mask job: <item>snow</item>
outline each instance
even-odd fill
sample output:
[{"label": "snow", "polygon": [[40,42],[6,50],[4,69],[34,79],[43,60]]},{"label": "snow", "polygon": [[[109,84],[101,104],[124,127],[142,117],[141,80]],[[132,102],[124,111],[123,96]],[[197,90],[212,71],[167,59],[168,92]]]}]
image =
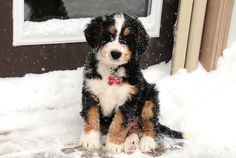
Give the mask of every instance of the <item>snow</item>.
[{"label": "snow", "polygon": [[25,21],[24,24],[23,35],[26,37],[38,37],[36,36],[48,37],[52,38],[53,37],[57,37],[64,36],[62,37],[69,36],[83,36],[83,31],[86,25],[86,24],[90,22],[91,18],[82,18],[78,19],[66,19],[68,20],[54,19],[48,20],[44,22],[37,22]]},{"label": "snow", "polygon": [[[28,39],[41,38],[49,39],[58,38],[67,38],[65,37],[75,38],[79,36],[84,38],[84,32],[83,32],[87,25],[91,20],[91,18],[79,18],[75,19],[63,19],[65,20],[57,19],[51,19],[43,22],[39,22],[25,21],[23,25],[23,31],[22,33],[24,38]],[[145,29],[147,30],[149,34],[151,33],[152,23],[150,23],[149,19],[143,17],[139,17],[140,21],[144,24]]]},{"label": "snow", "polygon": [[[184,141],[184,146],[177,150],[168,150],[159,158],[187,158],[191,157],[196,158],[202,157],[207,158],[231,158],[236,157],[236,128],[234,120],[236,120],[236,103],[235,99],[236,81],[236,42],[232,47],[225,50],[223,55],[220,59],[217,70],[207,73],[200,64],[197,70],[192,73],[188,73],[183,69],[173,76],[169,75],[171,64],[166,64],[162,63],[151,67],[143,71],[146,78],[149,82],[157,83],[160,91],[161,111],[161,115],[160,119],[162,123],[176,129],[192,133],[194,135],[194,139]],[[38,75],[34,74],[28,74],[21,78],[0,78],[0,104],[1,108],[0,113],[0,157],[15,157],[20,158],[43,157],[48,158],[57,157],[62,158],[67,157],[76,158],[82,156],[81,151],[76,151],[69,154],[65,154],[60,150],[66,147],[68,143],[78,140],[83,122],[79,114],[81,105],[82,67],[76,70],[70,71],[56,71]],[[149,155],[143,154],[137,149],[134,154],[130,155],[122,154],[111,156],[118,157],[150,157]],[[165,138],[163,141],[167,146],[175,143],[175,140]]]}]

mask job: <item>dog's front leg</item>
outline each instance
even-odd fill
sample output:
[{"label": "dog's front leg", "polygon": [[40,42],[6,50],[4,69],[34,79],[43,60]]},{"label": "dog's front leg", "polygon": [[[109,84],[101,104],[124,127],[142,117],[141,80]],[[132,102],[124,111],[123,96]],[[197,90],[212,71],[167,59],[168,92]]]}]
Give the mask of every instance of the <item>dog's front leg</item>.
[{"label": "dog's front leg", "polygon": [[125,140],[129,129],[128,128],[123,126],[123,118],[124,120],[122,113],[119,111],[117,111],[109,128],[108,135],[107,133],[106,149],[110,152],[115,153],[119,153],[123,151],[124,143]]},{"label": "dog's front leg", "polygon": [[88,111],[86,115],[85,124],[84,128],[81,135],[79,143],[86,149],[96,149],[100,148],[100,126],[99,115],[100,117],[99,111],[99,107],[97,106],[92,106]]}]

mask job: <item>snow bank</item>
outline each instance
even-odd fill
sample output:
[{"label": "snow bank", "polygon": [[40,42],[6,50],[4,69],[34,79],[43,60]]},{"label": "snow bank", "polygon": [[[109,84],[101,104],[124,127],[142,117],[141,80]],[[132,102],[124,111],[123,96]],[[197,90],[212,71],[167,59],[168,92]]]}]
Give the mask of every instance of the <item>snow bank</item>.
[{"label": "snow bank", "polygon": [[47,37],[74,36],[83,36],[83,31],[87,23],[89,23],[91,19],[89,18],[84,18],[80,19],[68,19],[64,20],[58,19],[53,19],[43,22],[36,22],[26,21],[24,22],[24,26],[23,33],[24,37]]},{"label": "snow bank", "polygon": [[51,148],[55,149],[60,147],[68,139],[72,139],[79,136],[80,130],[80,126],[82,123],[79,115],[80,107],[81,90],[82,82],[82,68],[75,71],[60,71],[39,75],[29,74],[22,78],[10,78],[0,79],[0,97],[1,95],[0,104],[1,108],[0,113],[0,155],[5,153],[26,152],[37,152],[43,150],[50,151]]},{"label": "snow bank", "polygon": [[224,55],[220,58],[217,70],[207,73],[200,64],[198,68],[195,72],[189,74],[184,70],[179,71],[175,76],[167,76],[158,83],[160,91],[161,109],[161,115],[162,113],[161,121],[170,126],[184,131],[188,131],[192,133],[196,136],[195,141],[186,142],[186,146],[183,151],[179,151],[170,155],[165,155],[162,157],[205,157],[236,157],[236,135],[235,137],[236,129],[235,123],[236,117],[236,102],[235,98],[236,82],[236,42],[234,46],[224,51]]},{"label": "snow bank", "polygon": [[[71,37],[71,38],[79,36],[84,38],[84,34],[83,32],[87,25],[91,20],[91,18],[77,18],[75,19],[63,19],[65,20],[57,19],[51,19],[46,21],[40,22],[25,21],[23,27],[23,37],[27,39],[36,38],[34,37],[41,38],[53,38],[58,37],[56,38],[63,37]],[[138,19],[141,20],[144,25],[145,29],[150,33],[152,33],[152,24],[148,21],[151,19],[149,19],[141,17]]]},{"label": "snow bank", "polygon": [[[146,78],[149,82],[157,83],[160,91],[161,109],[161,122],[175,129],[191,132],[195,134],[195,139],[187,141],[182,149],[174,151],[168,151],[160,157],[163,158],[187,158],[192,157],[196,158],[203,157],[231,158],[236,157],[236,128],[234,122],[236,119],[236,103],[235,99],[236,81],[236,44],[225,51],[219,62],[217,70],[208,73],[199,65],[198,69],[194,72],[189,74],[185,70],[181,70],[175,75],[169,76],[170,64],[162,64],[153,66],[143,71]],[[0,79],[0,108],[0,155],[5,158],[8,157],[17,157],[28,158],[37,156],[40,157],[70,157],[61,152],[66,143],[78,139],[82,125],[82,121],[79,115],[81,103],[82,68],[72,71],[57,71],[39,75],[29,74],[22,78],[8,78]],[[150,157],[137,151],[130,156],[123,154],[117,155],[117,157]],[[75,152],[69,156],[71,157],[81,157],[81,152]],[[166,143],[170,143],[175,140],[168,139]]]}]

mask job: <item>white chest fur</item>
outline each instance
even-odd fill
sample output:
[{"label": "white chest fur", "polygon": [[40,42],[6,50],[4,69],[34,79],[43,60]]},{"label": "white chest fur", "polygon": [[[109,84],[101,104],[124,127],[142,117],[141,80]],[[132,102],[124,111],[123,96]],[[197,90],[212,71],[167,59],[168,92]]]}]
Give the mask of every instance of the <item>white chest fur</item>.
[{"label": "white chest fur", "polygon": [[117,85],[111,85],[113,86],[108,85],[107,80],[93,79],[91,80],[86,80],[86,85],[88,90],[94,94],[99,98],[100,104],[101,105],[103,114],[106,116],[110,115],[114,109],[122,105],[130,96],[133,90],[133,86],[127,84]]},{"label": "white chest fur", "polygon": [[[136,87],[128,84],[129,83],[123,83],[120,85],[108,85],[108,77],[110,73],[108,72],[110,71],[103,67],[97,71],[103,76],[101,77],[104,79],[89,79],[85,80],[86,84],[86,88],[92,93],[97,96],[100,102],[100,105],[102,109],[102,111],[105,116],[109,116],[113,111],[115,109],[118,107],[123,105],[129,98],[130,97],[136,93]],[[118,74],[121,78],[121,76],[125,75],[125,71],[122,69],[118,71]]]}]

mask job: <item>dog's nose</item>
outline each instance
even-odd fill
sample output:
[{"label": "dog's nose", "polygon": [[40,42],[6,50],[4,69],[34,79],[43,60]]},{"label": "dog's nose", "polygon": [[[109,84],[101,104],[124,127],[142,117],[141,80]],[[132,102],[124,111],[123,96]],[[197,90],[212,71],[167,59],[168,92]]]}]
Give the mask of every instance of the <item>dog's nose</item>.
[{"label": "dog's nose", "polygon": [[116,60],[120,58],[121,54],[121,52],[117,51],[111,51],[111,54],[112,58]]}]

